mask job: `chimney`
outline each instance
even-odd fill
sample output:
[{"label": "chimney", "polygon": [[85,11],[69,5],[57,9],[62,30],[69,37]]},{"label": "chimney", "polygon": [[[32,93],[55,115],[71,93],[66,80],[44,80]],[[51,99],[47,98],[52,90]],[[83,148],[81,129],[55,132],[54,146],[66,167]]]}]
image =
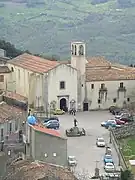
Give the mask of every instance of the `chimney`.
[{"label": "chimney", "polygon": [[7,161],[6,154],[4,152],[0,152],[0,180],[3,178],[6,173],[6,165]]}]

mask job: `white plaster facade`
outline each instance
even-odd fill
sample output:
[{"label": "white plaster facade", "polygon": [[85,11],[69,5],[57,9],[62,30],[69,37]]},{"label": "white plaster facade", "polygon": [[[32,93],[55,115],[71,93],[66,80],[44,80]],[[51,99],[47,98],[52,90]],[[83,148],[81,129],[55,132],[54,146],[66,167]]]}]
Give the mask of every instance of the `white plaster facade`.
[{"label": "white plaster facade", "polygon": [[[24,68],[19,65],[12,64],[12,60],[8,62],[8,66],[12,72],[8,80],[7,87],[9,91],[13,91],[19,94],[28,98],[29,104],[33,104],[35,108],[36,107],[42,107],[46,110],[55,104],[55,108],[61,108],[61,99],[65,99],[67,109],[71,109],[71,101],[74,101],[75,108],[79,110],[85,110],[106,109],[113,105],[123,106],[123,103],[129,103],[134,100],[135,95],[134,91],[135,87],[135,68],[131,68],[124,66],[119,65],[117,66],[102,58],[95,58],[90,61],[86,59],[86,50],[85,43],[81,42],[72,42],[71,45],[71,63],[64,64],[60,63],[61,64],[55,66],[44,72],[44,68],[49,64],[44,65],[45,60],[41,59],[44,67],[40,66],[40,71],[42,67],[43,72],[38,72],[29,69],[25,66]],[[35,68],[39,67],[38,61],[35,61],[35,64],[32,62],[31,67],[35,66]],[[27,56],[28,56],[28,59],[32,59],[34,56],[30,55],[25,55],[26,61],[27,63]],[[60,82],[64,82],[64,87],[62,90],[60,87]],[[118,92],[118,88],[120,87],[120,83],[123,83],[123,88]],[[104,84],[104,88],[101,90],[101,84]],[[99,95],[100,88],[102,93]],[[46,63],[52,63],[50,60]],[[42,62],[39,60],[40,64]],[[23,66],[25,63],[23,61]],[[21,57],[17,60],[21,59]]]},{"label": "white plaster facade", "polygon": [[[102,109],[108,109],[110,106],[115,105],[121,107],[122,107],[124,102],[126,102],[126,104],[130,104],[129,103],[134,101],[135,99],[135,80],[125,80],[121,81],[120,80],[116,81],[99,81],[87,82],[87,97],[89,102],[89,110]],[[100,104],[98,101],[99,97],[99,91],[101,87],[101,84],[105,83],[105,88],[107,88],[107,96],[105,99],[105,94]],[[126,92],[119,92],[119,97],[118,94],[118,88],[120,87],[120,83],[123,83],[123,85],[126,89]],[[91,87],[93,83],[94,87],[93,90]]]},{"label": "white plaster facade", "polygon": [[[29,105],[35,105],[33,106],[37,108],[40,107],[50,106],[50,103],[55,101],[56,103],[56,108],[60,108],[60,100],[63,98],[67,99],[66,100],[66,105],[68,109],[70,108],[70,104],[71,100],[75,100],[75,106],[77,103],[77,70],[67,65],[63,64],[61,64],[45,73],[36,73],[22,68],[18,66],[13,65],[9,63],[8,66],[11,71],[12,71],[9,78],[8,77],[7,88],[8,91],[12,91],[17,93],[28,98],[28,101]],[[65,87],[64,89],[60,89],[60,83],[61,81],[65,82]]]},{"label": "white plaster facade", "polygon": [[[62,64],[57,67],[53,69],[48,72],[48,102],[49,104],[54,101],[56,101],[56,107],[60,108],[60,102],[62,98],[65,98],[66,100],[67,105],[66,103],[68,109],[70,109],[70,102],[73,100],[75,103],[75,108],[77,108],[77,70],[71,67],[64,64]],[[60,89],[60,82],[63,82],[61,81],[65,82],[65,87],[64,89]]]}]

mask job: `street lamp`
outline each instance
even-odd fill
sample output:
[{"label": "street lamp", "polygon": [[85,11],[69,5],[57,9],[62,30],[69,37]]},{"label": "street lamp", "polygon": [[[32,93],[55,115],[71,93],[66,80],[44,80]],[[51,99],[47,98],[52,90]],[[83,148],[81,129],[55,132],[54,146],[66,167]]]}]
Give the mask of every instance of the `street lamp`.
[{"label": "street lamp", "polygon": [[95,173],[95,177],[99,178],[99,170],[98,165],[99,161],[95,161],[96,163]]},{"label": "street lamp", "polygon": [[110,134],[109,132],[110,137],[109,141],[110,145],[112,142],[111,133],[111,128],[110,130]]}]

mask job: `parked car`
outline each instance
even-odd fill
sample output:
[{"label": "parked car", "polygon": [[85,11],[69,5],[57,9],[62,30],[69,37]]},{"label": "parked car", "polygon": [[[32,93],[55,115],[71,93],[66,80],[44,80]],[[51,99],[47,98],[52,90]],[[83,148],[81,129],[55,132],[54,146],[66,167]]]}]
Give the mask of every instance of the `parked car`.
[{"label": "parked car", "polygon": [[58,117],[54,116],[49,118],[45,117],[43,120],[43,124],[46,123],[51,120],[55,120],[59,121]]},{"label": "parked car", "polygon": [[59,129],[60,125],[60,123],[56,120],[50,120],[47,122],[43,124],[48,128],[53,129]]},{"label": "parked car", "polygon": [[110,106],[109,108],[109,112],[112,113],[112,111],[113,111],[119,107],[114,106]]},{"label": "parked car", "polygon": [[105,147],[105,140],[101,137],[99,138],[97,138],[96,143],[97,147]]},{"label": "parked car", "polygon": [[104,157],[104,161],[105,165],[107,163],[113,163],[113,160],[111,155],[107,154],[106,153]]},{"label": "parked car", "polygon": [[60,109],[57,109],[53,111],[53,114],[56,115],[61,115],[65,114],[65,111],[64,111]]},{"label": "parked car", "polygon": [[77,165],[77,161],[75,156],[69,156],[68,159],[68,165],[71,166],[76,166]]},{"label": "parked car", "polygon": [[114,108],[116,109],[112,110],[112,114],[115,115],[117,115],[121,110],[121,108]]},{"label": "parked car", "polygon": [[104,167],[105,171],[108,172],[114,172],[115,171],[115,167],[113,163],[106,163]]},{"label": "parked car", "polygon": [[118,119],[122,118],[123,117],[129,118],[131,115],[129,113],[125,112],[121,113],[120,115],[116,115],[115,118]]},{"label": "parked car", "polygon": [[134,121],[134,117],[132,116],[128,117],[123,117],[119,118],[120,121],[124,121],[125,123],[126,124],[127,124]]},{"label": "parked car", "polygon": [[123,121],[120,119],[115,119],[115,120],[118,126],[119,125],[124,125],[125,123],[125,121]]},{"label": "parked car", "polygon": [[116,123],[115,119],[110,119],[101,123],[101,126],[104,126],[102,127],[106,126],[107,123],[117,124]]},{"label": "parked car", "polygon": [[110,147],[108,146],[107,145],[105,154],[108,155],[112,155],[112,151]]},{"label": "parked car", "polygon": [[112,119],[101,123],[101,127],[102,126],[108,129],[110,127],[114,128],[118,128],[122,126],[120,125],[118,125],[114,119]]}]

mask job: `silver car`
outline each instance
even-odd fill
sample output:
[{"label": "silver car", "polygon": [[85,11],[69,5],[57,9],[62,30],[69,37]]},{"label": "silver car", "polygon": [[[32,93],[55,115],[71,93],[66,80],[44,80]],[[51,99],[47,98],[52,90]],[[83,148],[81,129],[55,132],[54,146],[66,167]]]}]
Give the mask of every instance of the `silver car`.
[{"label": "silver car", "polygon": [[111,163],[109,162],[105,164],[104,168],[106,172],[114,172],[115,171],[115,167],[113,163]]},{"label": "silver car", "polygon": [[76,166],[77,165],[77,161],[75,157],[76,156],[69,156],[68,159],[68,165],[71,166]]}]

